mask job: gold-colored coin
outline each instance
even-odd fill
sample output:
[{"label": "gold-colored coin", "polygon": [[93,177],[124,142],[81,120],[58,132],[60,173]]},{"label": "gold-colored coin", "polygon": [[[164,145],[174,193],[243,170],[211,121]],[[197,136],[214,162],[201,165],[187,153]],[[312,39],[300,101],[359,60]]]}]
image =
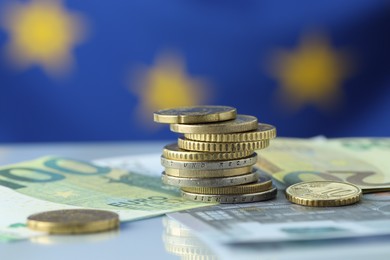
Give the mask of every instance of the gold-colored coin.
[{"label": "gold-colored coin", "polygon": [[161,123],[177,123],[181,124],[186,123],[190,124],[197,123],[201,123],[216,122],[230,120],[234,119],[236,116],[236,109],[232,107],[226,106],[194,106],[190,107],[181,107],[169,109],[160,110],[154,113],[154,121]]},{"label": "gold-colored coin", "polygon": [[184,187],[180,189],[186,192],[199,194],[216,195],[235,195],[251,193],[256,193],[266,191],[272,188],[272,181],[269,177],[265,176],[260,176],[259,181],[255,183],[226,187]]},{"label": "gold-colored coin", "polygon": [[170,127],[171,131],[180,133],[205,134],[212,134],[231,133],[251,131],[258,128],[258,121],[256,117],[247,115],[242,115],[238,114],[235,119],[223,122],[218,123],[196,124],[171,124]]},{"label": "gold-colored coin", "polygon": [[343,182],[325,181],[312,181],[308,182],[303,182],[299,183],[289,186],[286,190],[286,198],[290,201],[294,203],[307,206],[322,207],[337,206],[341,206],[353,204],[359,201],[362,195],[362,190],[358,187],[352,184]]},{"label": "gold-colored coin", "polygon": [[190,151],[183,150],[178,147],[177,143],[173,143],[165,146],[163,150],[163,156],[168,159],[174,160],[189,161],[213,161],[230,160],[248,157],[254,153],[253,151],[224,152],[214,153]]},{"label": "gold-colored coin", "polygon": [[277,190],[274,186],[270,189],[262,192],[244,194],[232,195],[223,195],[219,194],[215,195],[205,194],[199,194],[181,191],[182,197],[186,199],[198,202],[213,203],[218,202],[216,203],[227,204],[243,203],[256,202],[263,201],[273,199],[277,196]]},{"label": "gold-colored coin", "polygon": [[215,178],[226,177],[242,175],[248,173],[252,172],[252,166],[248,166],[244,167],[227,169],[207,170],[193,170],[181,169],[169,168],[165,168],[165,172],[167,175],[179,177],[190,178]]},{"label": "gold-colored coin", "polygon": [[229,152],[248,151],[252,151],[256,150],[263,149],[269,146],[269,139],[251,142],[238,142],[230,143],[208,142],[204,142],[189,140],[179,137],[178,140],[178,144],[179,148],[186,150],[194,151],[209,152]]},{"label": "gold-colored coin", "polygon": [[119,224],[119,215],[113,212],[101,210],[79,209],[67,209],[65,210],[60,210],[50,211],[34,214],[28,217],[27,221],[27,225],[30,229],[55,234],[75,234],[99,232],[118,228]]},{"label": "gold-colored coin", "polygon": [[262,140],[267,139],[272,139],[276,137],[276,129],[274,126],[267,124],[259,123],[257,130],[248,132],[237,133],[223,134],[208,134],[210,133],[202,134],[186,134],[184,135],[186,139],[198,141],[209,142],[250,142]]}]

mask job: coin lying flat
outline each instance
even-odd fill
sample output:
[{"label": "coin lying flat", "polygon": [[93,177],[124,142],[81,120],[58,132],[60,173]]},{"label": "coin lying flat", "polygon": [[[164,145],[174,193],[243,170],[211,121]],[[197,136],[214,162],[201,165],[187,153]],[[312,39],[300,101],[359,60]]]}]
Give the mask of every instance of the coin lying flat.
[{"label": "coin lying flat", "polygon": [[232,107],[226,106],[194,106],[190,107],[181,107],[177,108],[160,110],[154,113],[154,121],[161,123],[177,123],[182,124],[189,123],[187,124],[195,123],[199,123],[216,122],[230,120],[234,119],[236,116],[236,109]]},{"label": "coin lying flat", "polygon": [[189,200],[200,202],[204,202],[213,203],[217,202],[222,204],[233,203],[241,203],[256,202],[268,200],[275,198],[277,193],[277,188],[273,188],[263,192],[243,194],[237,195],[217,195],[199,194],[181,191],[183,197]]},{"label": "coin lying flat", "polygon": [[178,140],[178,144],[179,148],[192,151],[211,152],[229,152],[248,151],[252,151],[256,150],[263,149],[269,146],[269,139],[262,140],[250,142],[232,142],[228,143],[212,142],[205,142],[189,140],[179,137]]},{"label": "coin lying flat", "polygon": [[238,159],[248,157],[252,155],[255,151],[245,151],[218,153],[209,153],[194,151],[189,151],[183,150],[178,147],[177,143],[173,143],[165,146],[163,150],[163,155],[165,158],[173,160],[190,161],[196,162],[197,161],[216,161],[227,160]]},{"label": "coin lying flat", "polygon": [[248,157],[240,159],[231,160],[223,161],[204,161],[200,162],[186,161],[181,161],[168,159],[161,155],[161,165],[165,167],[177,169],[198,170],[211,170],[226,169],[230,169],[254,165],[257,161],[257,155],[258,154],[254,153]]},{"label": "coin lying flat", "polygon": [[202,134],[184,134],[185,138],[191,140],[207,142],[249,142],[262,140],[267,139],[272,139],[276,137],[276,129],[274,126],[267,124],[259,123],[257,129],[253,131],[248,132],[220,134],[212,134],[208,133]]},{"label": "coin lying flat", "polygon": [[162,174],[162,182],[166,184],[171,185],[178,187],[217,187],[232,186],[244,184],[253,182],[257,181],[259,177],[259,172],[253,171],[252,173],[236,176],[220,178],[186,178],[171,176],[167,175],[164,171]]},{"label": "coin lying flat", "polygon": [[191,170],[183,169],[165,168],[165,173],[168,175],[177,177],[192,178],[216,178],[227,177],[243,175],[243,174],[250,173],[252,170],[252,166],[246,166],[244,167],[228,169],[206,170]]},{"label": "coin lying flat", "polygon": [[259,182],[247,184],[228,187],[184,187],[180,189],[185,192],[200,194],[215,195],[234,195],[263,192],[271,189],[272,185],[272,181],[268,176],[261,175],[258,181]]},{"label": "coin lying flat", "polygon": [[358,187],[352,184],[343,182],[325,181],[313,181],[309,182],[303,182],[299,183],[289,186],[286,190],[286,198],[290,201],[294,203],[302,205],[319,207],[340,206],[348,205],[353,204],[359,201],[362,195],[362,190]]},{"label": "coin lying flat", "polygon": [[65,210],[60,210],[50,211],[34,214],[28,217],[27,222],[27,226],[31,229],[56,234],[75,234],[99,232],[114,229],[119,226],[119,215],[113,212],[100,210],[80,209],[67,209]]},{"label": "coin lying flat", "polygon": [[258,121],[256,117],[247,115],[242,115],[238,114],[235,119],[223,122],[218,123],[198,124],[171,124],[170,127],[171,131],[179,133],[184,133],[184,134],[188,133],[197,134],[213,134],[243,132],[255,130],[258,128]]}]

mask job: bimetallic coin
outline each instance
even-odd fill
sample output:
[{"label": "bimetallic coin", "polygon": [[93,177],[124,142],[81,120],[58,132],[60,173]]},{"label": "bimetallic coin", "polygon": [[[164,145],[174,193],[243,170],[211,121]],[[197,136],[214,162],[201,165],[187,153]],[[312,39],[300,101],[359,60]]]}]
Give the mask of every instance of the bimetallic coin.
[{"label": "bimetallic coin", "polygon": [[165,173],[168,175],[177,177],[192,178],[219,178],[224,177],[237,176],[245,174],[252,172],[252,166],[246,166],[244,167],[228,169],[206,170],[191,170],[183,169],[165,168]]},{"label": "bimetallic coin", "polygon": [[237,168],[254,165],[257,161],[257,155],[258,154],[254,153],[248,157],[240,159],[223,161],[205,161],[201,162],[183,161],[174,160],[168,159],[161,155],[161,165],[164,167],[177,169],[198,170],[207,170],[230,169]]},{"label": "bimetallic coin", "polygon": [[218,123],[196,124],[171,124],[170,127],[171,131],[180,133],[205,134],[211,134],[230,133],[243,132],[255,130],[258,128],[258,121],[256,117],[247,115],[242,115],[238,114],[235,119],[223,122]]},{"label": "bimetallic coin", "polygon": [[215,202],[223,204],[244,203],[252,202],[256,202],[268,200],[276,198],[277,191],[276,187],[271,189],[263,192],[245,194],[235,195],[211,195],[199,194],[181,191],[183,197],[189,200],[200,202],[215,203]]},{"label": "bimetallic coin", "polygon": [[233,142],[229,143],[209,142],[204,142],[189,140],[179,137],[178,140],[178,144],[179,148],[192,151],[211,152],[229,152],[248,151],[252,151],[256,150],[263,149],[269,146],[269,139],[251,142]]},{"label": "bimetallic coin", "polygon": [[362,190],[358,187],[352,184],[343,182],[325,181],[312,181],[308,182],[303,182],[299,183],[289,186],[286,190],[286,198],[290,201],[297,204],[308,206],[322,207],[337,206],[349,205],[355,203],[359,201],[362,195]]},{"label": "bimetallic coin", "polygon": [[161,123],[180,123],[178,124],[187,123],[189,124],[194,123],[201,123],[216,122],[230,120],[234,119],[236,116],[236,109],[232,107],[226,106],[194,106],[190,107],[183,107],[168,109],[160,110],[154,113],[154,121]]},{"label": "bimetallic coin", "polygon": [[255,151],[246,151],[219,153],[209,153],[193,151],[189,151],[183,150],[178,147],[177,143],[173,143],[165,146],[163,150],[163,155],[165,158],[173,160],[190,161],[194,162],[199,161],[199,162],[206,161],[216,161],[227,160],[238,159],[248,157],[252,155]]},{"label": "bimetallic coin", "polygon": [[267,176],[261,175],[258,181],[259,182],[247,184],[228,187],[184,187],[180,189],[185,192],[200,194],[215,195],[235,195],[262,192],[271,189],[272,185],[272,180]]},{"label": "bimetallic coin", "polygon": [[208,134],[210,133],[202,134],[184,134],[185,138],[191,140],[207,142],[250,142],[262,140],[267,139],[272,139],[276,137],[276,128],[272,125],[260,123],[258,126],[257,130],[248,132],[237,133],[223,134]]},{"label": "bimetallic coin", "polygon": [[113,212],[100,210],[80,209],[67,209],[65,210],[60,210],[50,211],[34,214],[28,217],[27,222],[27,226],[31,229],[56,234],[75,234],[99,232],[118,228],[119,224],[119,215]]},{"label": "bimetallic coin", "polygon": [[248,174],[236,176],[220,178],[186,178],[170,176],[163,172],[162,175],[162,182],[166,184],[175,186],[180,187],[217,187],[232,186],[254,182],[258,180],[259,176],[258,172],[253,171],[253,172]]}]

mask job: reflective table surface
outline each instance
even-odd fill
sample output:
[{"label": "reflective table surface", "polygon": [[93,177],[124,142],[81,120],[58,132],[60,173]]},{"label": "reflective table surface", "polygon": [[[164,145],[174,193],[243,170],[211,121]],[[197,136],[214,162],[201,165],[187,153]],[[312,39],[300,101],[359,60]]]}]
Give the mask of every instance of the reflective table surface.
[{"label": "reflective table surface", "polygon": [[[52,259],[92,259],[96,260],[101,259],[217,259],[211,249],[199,240],[186,228],[164,216],[122,223],[119,230],[95,234],[64,236],[44,236],[13,243],[0,243],[0,260],[27,259],[31,260]],[[33,159],[45,155],[55,155],[86,160],[90,160],[110,157],[156,153],[160,153],[164,145],[171,141],[163,141],[159,142],[71,143],[27,144],[0,145],[0,161],[2,165]],[[332,256],[336,259],[366,259],[370,257],[374,259],[388,259],[390,255],[390,238],[385,238],[381,240],[375,240],[371,242],[357,243],[353,242],[343,245],[334,244],[323,247],[310,247],[301,251],[297,250],[288,251],[275,249],[275,255],[262,256],[261,252],[256,253],[254,259],[327,259]],[[245,255],[233,255],[227,259],[246,259]]]},{"label": "reflective table surface", "polygon": [[[144,257],[147,259],[154,257],[157,259],[179,259],[179,257],[166,251],[162,240],[163,230],[163,217],[158,217],[131,222],[122,223],[119,231],[107,232],[87,235],[57,236],[52,236],[36,237],[32,239],[8,244],[0,244],[0,260],[11,259],[79,259],[83,258],[90,259],[111,259],[115,258],[126,259],[134,259],[134,257]],[[59,143],[37,144],[22,144],[0,145],[0,164],[3,165],[33,159],[46,155],[55,155],[86,160],[90,160],[109,157],[123,156],[137,154],[159,153],[164,145],[172,141],[148,143],[150,142],[137,143],[139,142],[91,143]]]}]

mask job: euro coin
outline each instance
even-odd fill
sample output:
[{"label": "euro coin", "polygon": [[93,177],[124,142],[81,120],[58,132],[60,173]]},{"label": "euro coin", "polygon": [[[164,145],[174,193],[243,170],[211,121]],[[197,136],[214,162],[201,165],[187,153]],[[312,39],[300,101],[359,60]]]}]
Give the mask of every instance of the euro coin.
[{"label": "euro coin", "polygon": [[196,170],[207,170],[230,169],[237,168],[254,165],[257,161],[257,155],[258,154],[254,153],[248,157],[240,159],[231,160],[213,161],[200,161],[202,162],[184,161],[174,160],[168,159],[161,155],[161,165],[165,167],[177,169]]},{"label": "euro coin", "polygon": [[251,171],[253,172],[247,174],[236,176],[220,178],[187,178],[171,176],[167,175],[164,171],[162,174],[162,182],[166,184],[171,185],[178,187],[216,187],[233,186],[242,184],[251,183],[257,181],[259,177],[259,173],[255,171]]},{"label": "euro coin", "polygon": [[227,177],[243,175],[244,174],[249,173],[253,170],[251,166],[246,166],[244,167],[228,169],[206,170],[189,170],[183,169],[165,168],[165,173],[168,175],[177,177],[192,178],[216,178]]},{"label": "euro coin", "polygon": [[170,127],[171,131],[185,134],[189,133],[194,134],[212,134],[244,132],[254,130],[258,128],[258,121],[256,117],[247,115],[242,115],[238,114],[235,119],[223,122],[218,123],[196,124],[171,124]]},{"label": "euro coin", "polygon": [[118,228],[119,224],[119,217],[117,213],[102,210],[80,209],[67,209],[65,210],[60,210],[50,211],[34,214],[28,217],[27,222],[27,226],[31,229],[38,231],[46,232],[54,234],[75,234],[99,232]]},{"label": "euro coin", "polygon": [[250,142],[262,140],[267,139],[272,139],[276,137],[276,128],[272,125],[260,123],[257,129],[253,131],[237,133],[217,134],[212,134],[208,133],[202,134],[184,134],[185,138],[191,140],[206,142]]},{"label": "euro coin", "polygon": [[168,109],[160,110],[154,113],[154,121],[161,123],[172,123],[187,124],[201,123],[216,122],[230,120],[234,119],[236,116],[236,109],[232,107],[226,106],[193,106],[191,107],[183,107]]},{"label": "euro coin", "polygon": [[163,150],[163,156],[168,159],[174,160],[189,161],[217,161],[226,160],[239,159],[247,157],[252,155],[255,151],[245,151],[231,152],[209,153],[193,151],[187,151],[179,148],[176,142],[165,146]]},{"label": "euro coin", "polygon": [[241,203],[256,202],[268,200],[275,198],[277,194],[277,190],[275,187],[271,189],[263,192],[253,193],[234,195],[217,195],[201,194],[186,192],[182,190],[181,192],[183,197],[189,200],[198,202],[215,203],[228,204]]},{"label": "euro coin", "polygon": [[269,139],[251,142],[232,142],[228,143],[210,142],[204,142],[189,140],[179,137],[178,140],[178,144],[179,148],[186,150],[194,151],[209,152],[231,152],[248,151],[252,151],[256,150],[263,149],[269,146]]},{"label": "euro coin", "polygon": [[337,206],[341,206],[353,204],[359,201],[362,195],[362,190],[358,187],[352,184],[344,182],[324,181],[312,181],[308,182],[303,182],[299,183],[289,186],[286,190],[286,198],[290,201],[294,203],[307,206],[322,207]]},{"label": "euro coin", "polygon": [[241,194],[256,193],[265,191],[271,189],[272,185],[272,181],[269,177],[265,176],[260,176],[258,182],[254,183],[247,184],[228,187],[184,187],[180,189],[185,192],[200,194],[217,195],[236,195]]}]

